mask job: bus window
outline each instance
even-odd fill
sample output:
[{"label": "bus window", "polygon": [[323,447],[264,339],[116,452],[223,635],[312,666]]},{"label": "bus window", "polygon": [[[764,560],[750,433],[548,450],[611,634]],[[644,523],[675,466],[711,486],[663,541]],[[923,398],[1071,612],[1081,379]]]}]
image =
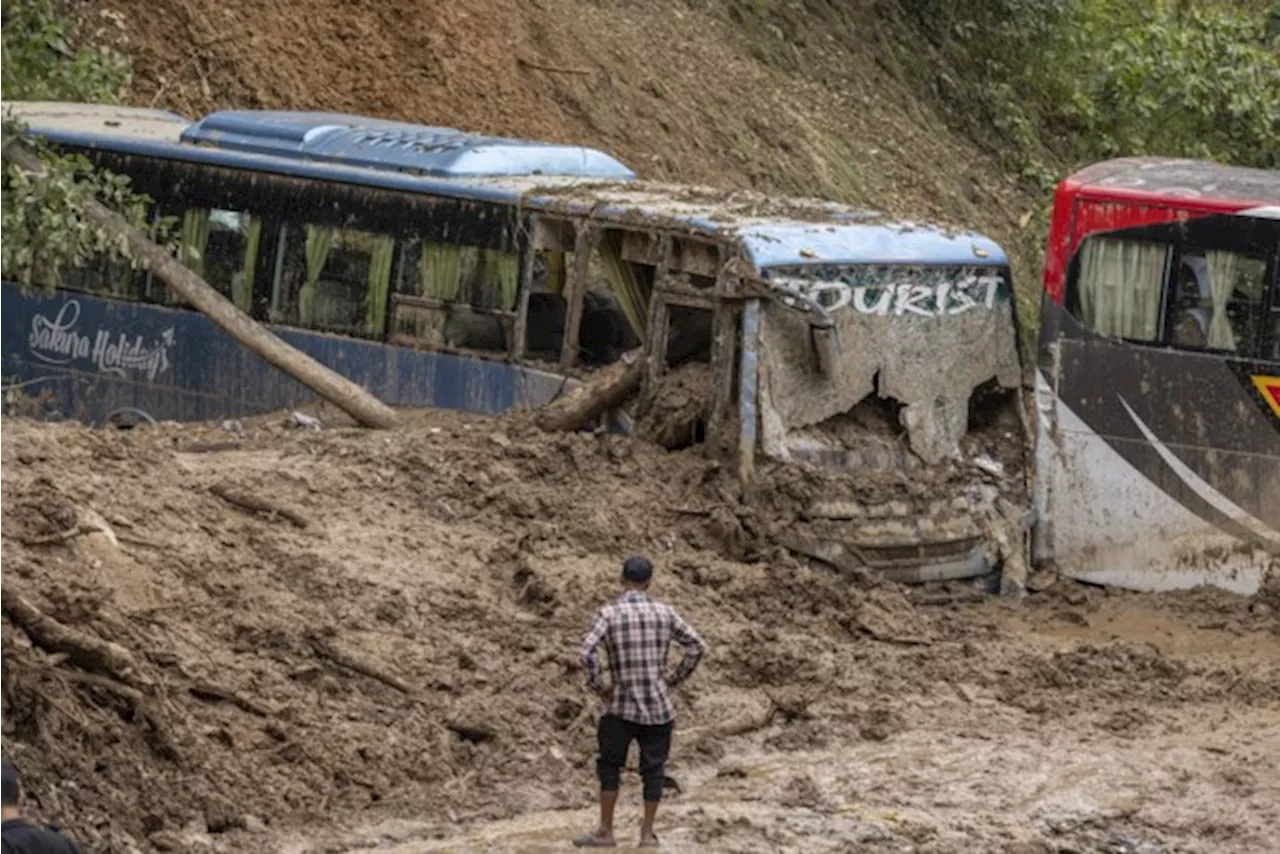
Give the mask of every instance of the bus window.
[{"label": "bus window", "polygon": [[144,300],[148,275],[145,270],[134,269],[128,260],[122,259],[109,260],[105,255],[99,254],[88,259],[80,266],[61,271],[61,285],[67,289],[132,300]]},{"label": "bus window", "polygon": [[380,337],[384,331],[386,307],[396,244],[394,238],[381,234],[321,225],[291,223],[282,226],[272,295],[271,318],[276,322],[364,337]]},{"label": "bus window", "polygon": [[567,312],[567,301],[564,295],[570,254],[564,251],[540,249],[535,255],[532,286],[528,304],[528,320],[526,328],[525,358],[534,360],[556,363],[560,358]]},{"label": "bus window", "polygon": [[398,343],[417,344],[428,347],[505,352],[517,296],[519,277],[518,256],[512,252],[420,240],[415,238],[406,244],[397,278],[393,339]]},{"label": "bus window", "polygon": [[1265,294],[1266,263],[1264,259],[1232,252],[1186,248],[1182,255],[1171,301],[1172,322],[1171,343],[1176,347],[1188,349],[1207,349],[1252,355],[1259,352],[1258,328]]},{"label": "bus window", "polygon": [[[134,267],[128,259],[122,258],[110,259],[106,252],[98,252],[85,259],[80,265],[60,270],[60,285],[68,289],[123,299],[143,301],[148,299],[153,288],[152,277],[146,269]],[[148,219],[154,222],[155,209],[147,210]]]},{"label": "bus window", "polygon": [[1087,327],[1100,334],[1138,341],[1155,342],[1161,338],[1161,304],[1173,252],[1172,244],[1101,237],[1088,237],[1080,248],[1076,286],[1078,317]]},{"label": "bus window", "polygon": [[179,259],[243,311],[250,312],[255,273],[261,236],[261,219],[246,212],[222,209],[189,208],[180,217]]}]

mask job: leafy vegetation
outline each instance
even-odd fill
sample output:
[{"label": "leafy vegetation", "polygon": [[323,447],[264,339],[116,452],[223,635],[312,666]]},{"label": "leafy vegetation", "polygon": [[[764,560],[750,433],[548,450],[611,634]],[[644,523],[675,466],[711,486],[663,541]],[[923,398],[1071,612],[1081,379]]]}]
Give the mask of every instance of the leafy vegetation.
[{"label": "leafy vegetation", "polygon": [[1061,167],[1122,155],[1155,154],[1204,158],[1260,167],[1280,167],[1280,0],[1229,3],[1218,0],[1159,0],[1146,4],[1109,0],[918,0],[909,4],[914,22],[927,37],[938,62],[925,64],[928,83],[975,135],[985,135],[1024,175],[1050,183]]},{"label": "leafy vegetation", "polygon": [[[58,156],[36,141],[23,142],[38,153],[45,167],[40,175],[29,174],[9,162],[8,150],[25,128],[6,114],[3,124],[5,158],[1,203],[4,240],[0,244],[0,270],[5,278],[29,286],[36,282],[50,287],[58,282],[61,270],[81,264],[96,254],[119,260],[130,257],[122,239],[114,239],[83,219],[85,203],[95,199],[121,213],[135,227],[146,228],[150,198],[131,191],[129,178],[94,168],[85,157]],[[68,33],[49,0],[18,0],[5,5],[0,58],[0,73],[5,101],[34,100],[118,103],[130,80],[129,62],[123,57],[109,52],[72,47]],[[163,237],[169,226],[165,223],[158,233]]]}]

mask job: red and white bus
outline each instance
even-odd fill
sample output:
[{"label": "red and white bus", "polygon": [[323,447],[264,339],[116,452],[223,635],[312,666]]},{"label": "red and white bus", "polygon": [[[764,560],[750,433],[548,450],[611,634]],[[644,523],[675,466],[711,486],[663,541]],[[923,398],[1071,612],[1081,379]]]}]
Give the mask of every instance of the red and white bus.
[{"label": "red and white bus", "polygon": [[1047,250],[1036,384],[1037,427],[1034,558],[1080,580],[1143,590],[1171,590],[1208,584],[1251,596],[1270,578],[1280,579],[1280,190],[1280,173],[1186,160],[1131,158],[1098,163],[1063,181],[1057,188]]}]

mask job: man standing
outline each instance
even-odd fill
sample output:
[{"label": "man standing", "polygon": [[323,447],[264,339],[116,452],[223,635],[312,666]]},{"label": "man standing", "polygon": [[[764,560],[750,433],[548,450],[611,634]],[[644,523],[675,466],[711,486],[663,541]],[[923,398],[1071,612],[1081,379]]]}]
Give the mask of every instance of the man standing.
[{"label": "man standing", "polygon": [[80,854],[72,842],[54,829],[31,824],[24,815],[26,796],[20,777],[15,767],[5,759],[2,763],[2,790],[3,802],[0,813],[0,851],[4,854]]},{"label": "man standing", "polygon": [[[582,645],[580,660],[586,670],[588,686],[609,704],[599,722],[597,772],[600,784],[600,822],[597,830],[573,840],[576,847],[614,847],[613,818],[621,776],[630,743],[636,740],[640,753],[640,772],[643,783],[644,815],[640,835],[640,847],[658,847],[653,825],[662,793],[675,713],[668,690],[685,681],[693,672],[707,648],[703,640],[670,606],[650,599],[647,595],[654,569],[647,557],[627,557],[622,570],[622,596],[598,610]],[[683,658],[670,675],[666,674],[668,650],[673,639],[684,648]],[[597,651],[602,643],[606,645],[612,684],[602,681]]]}]

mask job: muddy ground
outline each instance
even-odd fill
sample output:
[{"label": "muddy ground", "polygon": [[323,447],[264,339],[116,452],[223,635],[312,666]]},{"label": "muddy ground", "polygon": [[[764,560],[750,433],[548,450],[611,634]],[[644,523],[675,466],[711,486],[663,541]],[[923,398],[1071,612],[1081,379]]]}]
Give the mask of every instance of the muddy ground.
[{"label": "muddy ground", "polygon": [[[575,652],[592,610],[614,592],[617,563],[630,551],[647,551],[660,566],[656,594],[676,604],[711,643],[708,660],[678,698],[680,721],[671,773],[681,784],[658,822],[668,849],[695,851],[1158,851],[1249,852],[1269,849],[1280,810],[1280,595],[1245,600],[1208,591],[1162,597],[1122,594],[1035,575],[1026,601],[971,601],[971,589],[868,587],[797,560],[758,537],[745,548],[733,538],[787,525],[785,505],[744,508],[729,477],[696,449],[669,452],[635,438],[540,434],[525,421],[422,412],[394,432],[288,429],[275,416],[232,427],[189,425],[111,431],[3,420],[3,751],[26,771],[46,818],[68,827],[89,851],[553,851],[591,824],[593,717]],[[30,605],[73,633],[76,643],[36,642],[13,622]],[[626,780],[620,833],[634,835],[638,780]],[[84,640],[112,642],[111,655],[84,655]],[[265,500],[276,512],[245,509]]]}]

